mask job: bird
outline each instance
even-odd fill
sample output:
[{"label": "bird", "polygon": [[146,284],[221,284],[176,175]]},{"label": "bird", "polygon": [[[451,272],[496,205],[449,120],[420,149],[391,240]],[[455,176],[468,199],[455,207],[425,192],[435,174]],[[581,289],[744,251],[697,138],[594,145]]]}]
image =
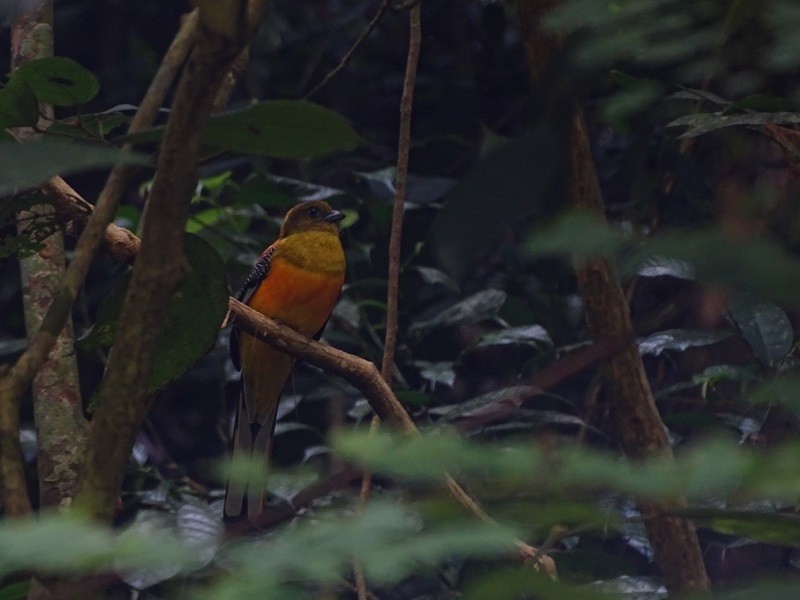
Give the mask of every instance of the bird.
[{"label": "bird", "polygon": [[[309,200],[296,205],[287,212],[276,241],[267,248],[256,261],[237,298],[251,308],[307,336],[319,338],[341,293],[344,281],[346,262],[339,232],[339,223],[345,216],[323,200]],[[280,395],[294,365],[294,358],[273,348],[244,332],[235,330],[231,334],[231,358],[235,367],[241,370],[241,389],[234,427],[233,456],[248,456],[263,459],[266,467],[271,449]],[[229,482],[226,491],[224,515],[227,520],[254,517],[263,511],[264,492]]]}]

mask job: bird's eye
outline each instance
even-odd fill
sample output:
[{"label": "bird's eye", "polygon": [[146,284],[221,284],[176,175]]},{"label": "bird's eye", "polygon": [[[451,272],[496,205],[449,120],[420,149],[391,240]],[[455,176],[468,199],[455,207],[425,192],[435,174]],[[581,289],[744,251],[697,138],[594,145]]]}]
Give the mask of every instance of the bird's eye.
[{"label": "bird's eye", "polygon": [[320,210],[317,206],[313,206],[308,209],[308,213],[309,217],[314,218],[318,218],[320,214]]}]

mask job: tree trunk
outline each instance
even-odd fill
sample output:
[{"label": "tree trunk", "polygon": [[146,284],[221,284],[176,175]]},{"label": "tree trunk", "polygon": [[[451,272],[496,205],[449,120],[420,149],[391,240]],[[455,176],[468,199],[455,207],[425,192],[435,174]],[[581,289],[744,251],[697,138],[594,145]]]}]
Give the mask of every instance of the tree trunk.
[{"label": "tree trunk", "polygon": [[[584,306],[589,333],[594,343],[608,338],[628,340],[621,351],[610,359],[603,372],[607,394],[613,403],[618,431],[625,453],[634,459],[656,456],[673,457],[664,425],[657,410],[636,343],[628,305],[614,268],[606,259],[595,259],[576,266],[576,275]],[[680,518],[660,516],[664,512],[685,506],[685,500],[679,499],[666,503],[639,502],[639,506],[654,553],[668,591],[672,594],[708,589],[709,585],[696,532],[691,522]],[[576,104],[570,123],[570,170],[569,199],[571,206],[605,218],[604,205],[582,109]],[[561,42],[557,37],[542,31],[537,26],[544,14],[556,4],[555,0],[519,0],[518,6],[530,71],[535,82],[539,79]]]},{"label": "tree trunk", "polygon": [[[45,506],[57,506],[69,503],[76,489],[78,468],[84,451],[87,429],[83,415],[77,364],[75,354],[72,321],[68,319],[47,359],[40,368],[33,382],[32,391],[38,451],[37,457],[40,505]],[[39,329],[65,271],[64,237],[62,232],[58,231],[47,238],[35,254],[20,261],[25,320],[29,337],[34,335]],[[53,55],[52,18],[52,0],[42,0],[20,15],[11,27],[11,65],[13,71],[26,61]],[[54,208],[49,205],[38,205],[17,215],[18,234],[25,235],[28,227],[35,228],[38,221],[54,218]],[[14,131],[15,137],[22,141],[36,135],[31,129],[21,128]],[[40,106],[42,113],[52,117],[52,106]]]}]

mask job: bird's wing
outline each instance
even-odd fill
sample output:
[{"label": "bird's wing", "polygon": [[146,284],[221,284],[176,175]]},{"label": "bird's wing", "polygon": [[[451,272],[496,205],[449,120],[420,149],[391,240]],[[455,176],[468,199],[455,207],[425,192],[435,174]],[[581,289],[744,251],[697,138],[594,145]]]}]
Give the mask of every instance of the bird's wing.
[{"label": "bird's wing", "polygon": [[[276,243],[272,243],[262,254],[256,262],[244,282],[237,296],[238,300],[246,304],[259,286],[267,276],[270,270],[271,260],[276,248]],[[238,333],[234,330],[231,334],[230,339],[230,354],[232,362],[237,370],[241,370]]]}]

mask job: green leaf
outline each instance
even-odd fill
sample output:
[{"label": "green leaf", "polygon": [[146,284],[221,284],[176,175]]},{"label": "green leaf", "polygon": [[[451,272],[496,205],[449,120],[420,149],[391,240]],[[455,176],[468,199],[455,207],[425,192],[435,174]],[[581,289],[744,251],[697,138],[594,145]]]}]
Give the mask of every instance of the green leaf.
[{"label": "green leaf", "polygon": [[499,404],[511,404],[518,407],[521,403],[521,399],[530,397],[542,391],[533,386],[518,385],[499,389],[468,399],[461,403],[455,405],[439,406],[430,410],[431,414],[441,415],[440,424],[451,422],[456,419],[467,416],[474,416],[487,413],[494,409]]},{"label": "green leaf", "polygon": [[765,542],[797,547],[800,547],[800,515],[769,512],[735,510],[725,509],[709,509],[693,508],[680,511],[676,514],[683,516],[723,534],[744,537]]},{"label": "green leaf", "polygon": [[504,291],[490,288],[479,292],[452,305],[431,317],[412,324],[408,331],[421,335],[435,329],[457,325],[477,323],[483,320],[495,317],[505,301],[506,295]]},{"label": "green leaf", "polygon": [[62,57],[46,57],[24,63],[11,77],[23,80],[33,90],[40,102],[57,106],[73,106],[87,103],[95,97],[99,90],[99,83],[95,75],[70,58]]},{"label": "green leaf", "polygon": [[682,351],[688,348],[715,344],[729,337],[731,333],[719,331],[704,331],[681,329],[672,329],[654,333],[638,341],[640,355],[649,354],[657,356],[666,350],[677,350]]},{"label": "green leaf", "polygon": [[789,112],[751,112],[744,114],[730,115],[719,113],[697,113],[681,117],[668,123],[666,127],[686,127],[687,131],[680,135],[678,139],[696,137],[727,127],[740,126],[760,126],[768,124],[778,124],[783,125],[800,124],[800,114]]},{"label": "green leaf", "polygon": [[729,305],[729,312],[758,359],[767,366],[771,366],[786,356],[791,349],[794,341],[794,334],[792,326],[785,312],[775,304],[768,302],[755,302],[739,295]]},{"label": "green leaf", "polygon": [[105,112],[80,116],[80,124],[74,124],[57,121],[53,123],[46,129],[45,134],[57,139],[56,136],[71,136],[78,139],[95,140],[102,139],[118,127],[129,122],[131,118],[124,114],[116,112]]},{"label": "green leaf", "polygon": [[431,389],[435,388],[436,384],[441,384],[447,387],[452,387],[456,377],[452,361],[431,362],[418,360],[413,363],[419,370],[420,377],[431,384]]},{"label": "green leaf", "polygon": [[[354,149],[362,143],[362,139],[341,115],[314,103],[303,100],[271,100],[252,105],[248,108],[211,117],[203,133],[203,142],[220,149],[240,153],[293,159],[312,158]],[[149,142],[160,139],[164,132],[163,126],[127,138],[132,143]]]},{"label": "green leaf", "polygon": [[780,404],[792,410],[800,416],[800,375],[793,373],[788,374],[784,374],[770,381],[761,384],[751,393],[749,399],[752,404]]},{"label": "green leaf", "polygon": [[535,571],[531,568],[519,568],[511,570],[501,570],[482,577],[469,585],[465,591],[464,600],[490,600],[534,597],[538,600],[600,600],[618,598],[618,595],[605,594],[598,591],[554,581],[544,574]]},{"label": "green leaf", "polygon": [[27,598],[30,585],[29,580],[16,583],[10,584],[0,588],[0,600],[23,600]]},{"label": "green leaf", "polygon": [[721,284],[748,291],[765,298],[792,305],[800,300],[800,261],[773,242],[763,239],[746,241],[734,239],[718,229],[701,230],[672,232],[647,240],[640,249],[625,261],[622,271],[633,272],[655,257],[667,257],[690,264],[697,280]]},{"label": "green leaf", "polygon": [[548,123],[504,144],[486,157],[458,183],[435,218],[426,242],[443,269],[458,281],[473,270],[475,258],[488,251],[492,252],[497,241],[508,229],[522,225],[534,218],[549,214],[561,203],[561,195],[552,191],[564,189],[566,137],[555,123]]},{"label": "green leaf", "polygon": [[485,334],[478,343],[476,347],[494,346],[515,344],[536,346],[545,345],[552,346],[553,342],[548,333],[541,325],[526,325],[522,326],[505,328],[497,332]]},{"label": "green leaf", "polygon": [[22,570],[32,570],[47,573],[78,573],[82,574],[137,567],[156,567],[165,561],[186,562],[192,558],[192,553],[183,547],[175,538],[160,531],[150,531],[146,536],[133,533],[120,537],[110,530],[79,519],[73,514],[49,514],[40,515],[35,519],[18,519],[6,521],[0,525],[0,577]]},{"label": "green leaf", "polygon": [[23,143],[0,142],[0,196],[14,193],[18,190],[35,186],[44,182],[53,176],[77,172],[107,168],[117,164],[142,165],[150,162],[146,156],[109,147],[104,147],[73,143],[38,141]]},{"label": "green leaf", "polygon": [[690,265],[686,262],[666,257],[662,257],[654,256],[643,263],[637,270],[637,274],[643,277],[655,277],[668,276],[683,279],[694,279],[694,272]]},{"label": "green leaf", "polygon": [[[210,245],[200,237],[187,235],[185,241],[185,253],[192,270],[175,293],[168,307],[156,351],[149,387],[150,392],[156,391],[187,371],[215,345],[219,329],[227,309],[228,292],[224,264]],[[88,350],[111,346],[130,278],[127,274],[119,282],[98,309],[97,323],[91,333],[80,341],[81,348]]]},{"label": "green leaf", "polygon": [[35,94],[28,84],[21,79],[13,77],[0,91],[0,128],[17,127],[32,127],[38,124],[39,118],[39,103]]},{"label": "green leaf", "polygon": [[553,256],[562,256],[581,261],[593,258],[614,256],[627,244],[627,236],[620,230],[611,226],[602,219],[594,215],[582,212],[564,214],[553,223],[533,233],[529,238],[525,246],[526,250],[534,257]]}]

